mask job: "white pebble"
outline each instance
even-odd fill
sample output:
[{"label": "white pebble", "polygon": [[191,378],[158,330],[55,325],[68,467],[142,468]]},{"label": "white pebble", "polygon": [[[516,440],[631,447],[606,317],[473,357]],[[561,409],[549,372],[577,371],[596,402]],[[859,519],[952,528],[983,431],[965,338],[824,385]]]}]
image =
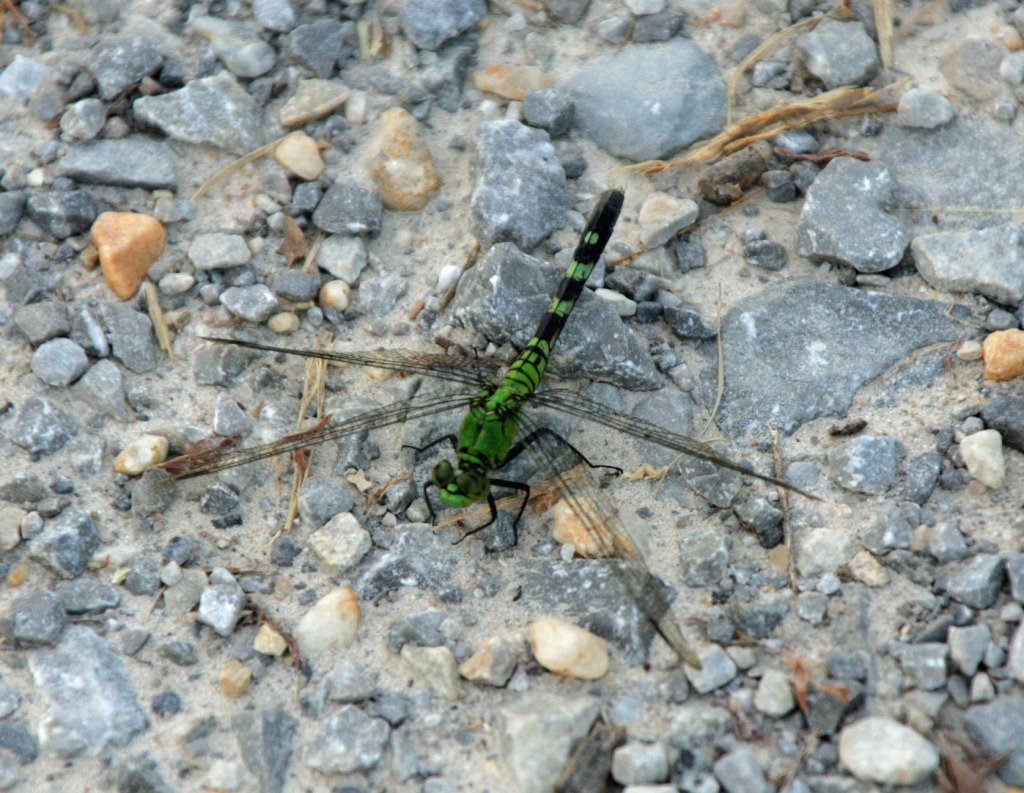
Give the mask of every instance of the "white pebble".
[{"label": "white pebble", "polygon": [[438,292],[445,293],[459,280],[462,271],[461,268],[455,265],[446,265],[441,268],[438,278],[437,286]]},{"label": "white pebble", "polygon": [[960,451],[970,475],[990,488],[997,489],[1003,485],[1005,474],[1005,465],[1000,432],[992,429],[987,429],[965,437],[960,443]]},{"label": "white pebble", "polygon": [[841,762],[860,780],[887,785],[915,785],[923,782],[931,776],[938,767],[939,756],[934,746],[911,728],[887,718],[872,717],[856,722],[842,731],[839,742],[839,754]]},{"label": "white pebble", "polygon": [[351,289],[346,282],[339,280],[332,280],[323,285],[320,291],[319,302],[321,308],[333,308],[340,312],[344,312],[349,305]]},{"label": "white pebble", "polygon": [[604,676],[608,670],[609,662],[607,643],[601,638],[579,627],[555,618],[545,617],[533,622],[529,629],[529,641],[534,655],[542,666],[554,673],[580,679],[595,680]]},{"label": "white pebble", "polygon": [[114,468],[116,472],[132,476],[136,476],[166,460],[168,451],[168,442],[165,437],[145,434],[140,436],[127,444],[123,451],[115,459]]},{"label": "white pebble", "polygon": [[314,656],[336,647],[341,648],[349,646],[355,638],[359,625],[360,613],[357,594],[350,587],[341,587],[329,593],[316,602],[301,618],[294,632],[294,637],[303,655]]},{"label": "white pebble", "polygon": [[195,283],[195,277],[188,273],[168,273],[159,280],[159,289],[166,295],[171,296],[175,296],[183,294],[189,291]]}]

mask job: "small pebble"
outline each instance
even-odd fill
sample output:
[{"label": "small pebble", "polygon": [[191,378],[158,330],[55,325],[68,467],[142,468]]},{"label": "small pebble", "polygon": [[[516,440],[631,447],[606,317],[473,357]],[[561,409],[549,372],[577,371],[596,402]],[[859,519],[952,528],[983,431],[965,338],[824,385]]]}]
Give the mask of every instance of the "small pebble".
[{"label": "small pebble", "polygon": [[250,668],[239,660],[232,659],[221,668],[218,674],[218,681],[222,694],[229,698],[235,699],[239,698],[244,694],[252,679],[252,672]]},{"label": "small pebble", "polygon": [[332,576],[343,572],[357,564],[370,549],[372,545],[370,535],[351,512],[344,512],[333,517],[323,526],[311,534],[307,541],[307,545],[320,561],[324,572]]},{"label": "small pebble", "polygon": [[790,675],[780,670],[768,670],[763,675],[756,691],[753,702],[755,709],[773,718],[780,718],[792,711],[795,706],[795,700],[790,681]]},{"label": "small pebble", "polygon": [[848,566],[852,577],[870,587],[881,587],[889,583],[890,577],[886,570],[868,550],[861,550],[849,561]]},{"label": "small pebble", "polygon": [[644,201],[637,219],[640,225],[640,240],[643,247],[655,247],[665,244],[683,229],[693,224],[699,218],[699,208],[696,202],[688,198],[681,199],[664,193],[654,192]]},{"label": "small pebble", "polygon": [[1002,437],[997,430],[987,429],[965,437],[959,444],[960,453],[971,476],[993,490],[1002,487],[1005,477],[1005,464],[1002,446]]},{"label": "small pebble", "polygon": [[458,674],[454,657],[448,647],[421,647],[411,644],[407,644],[402,647],[400,653],[403,664],[410,670],[417,681],[448,701],[455,701],[458,697]]},{"label": "small pebble", "polygon": [[540,664],[553,673],[580,679],[597,680],[608,672],[609,658],[606,641],[583,629],[564,621],[549,617],[534,620],[529,629],[529,639],[532,652]]},{"label": "small pebble", "polygon": [[115,460],[114,467],[115,472],[131,476],[137,476],[166,460],[169,446],[167,438],[161,436],[145,434],[138,437],[129,442]]},{"label": "small pebble", "polygon": [[404,211],[413,211],[421,209],[440,187],[441,181],[428,148],[422,137],[419,123],[408,111],[396,107],[385,112],[381,117],[378,144],[368,163],[371,177],[374,181],[384,206],[389,209]]},{"label": "small pebble", "polygon": [[479,645],[475,651],[459,668],[459,673],[463,678],[478,683],[499,687],[505,686],[514,672],[525,649],[525,643],[522,636],[508,636],[490,637]]},{"label": "small pebble", "polygon": [[984,377],[991,380],[1002,381],[1007,381],[1015,378],[1024,372],[1024,331],[1017,329],[1011,329],[993,332],[986,337],[982,345],[982,354],[984,361]]},{"label": "small pebble", "polygon": [[281,656],[287,648],[287,643],[284,637],[277,631],[268,624],[264,623],[260,628],[253,642],[253,648],[257,653],[270,656]]},{"label": "small pebble", "polygon": [[982,344],[977,340],[972,339],[964,341],[960,344],[957,350],[957,357],[962,360],[967,361],[976,361],[982,359]]},{"label": "small pebble", "polygon": [[291,312],[281,312],[272,316],[267,323],[269,329],[278,334],[285,335],[295,332],[300,326],[300,320],[298,316]]},{"label": "small pebble", "polygon": [[59,387],[65,387],[79,379],[89,368],[88,358],[82,347],[70,339],[61,337],[52,339],[41,344],[33,353],[30,366],[34,374],[46,384]]},{"label": "small pebble", "polygon": [[349,305],[350,299],[351,289],[346,281],[338,280],[332,280],[323,285],[320,291],[319,300],[319,304],[321,308],[332,308],[340,312],[344,312]]},{"label": "small pebble", "polygon": [[931,777],[938,767],[939,757],[936,747],[912,729],[890,719],[879,717],[869,717],[856,722],[842,730],[839,740],[839,760],[861,781],[890,785],[918,785]]},{"label": "small pebble", "polygon": [[307,79],[299,82],[298,88],[293,96],[287,100],[280,112],[281,123],[286,127],[302,126],[330,115],[350,98],[351,92],[347,87],[335,81],[322,79]]},{"label": "small pebble", "polygon": [[295,175],[304,180],[311,181],[318,179],[325,167],[319,148],[314,140],[303,132],[293,132],[285,137],[274,150],[275,157],[281,165]]},{"label": "small pebble", "polygon": [[354,640],[359,625],[360,615],[359,603],[355,592],[350,587],[341,587],[329,593],[316,602],[300,619],[293,635],[298,644],[302,654],[314,656],[335,648],[343,648],[349,646]]},{"label": "small pebble", "polygon": [[551,82],[545,72],[533,66],[523,65],[514,67],[492,66],[474,72],[472,76],[472,85],[479,90],[513,100],[522,101],[529,92],[547,88]]},{"label": "small pebble", "polygon": [[117,297],[125,301],[134,296],[143,282],[150,267],[162,255],[166,241],[166,233],[162,224],[151,216],[129,212],[104,212],[98,216],[91,229],[90,237],[98,252],[102,271],[107,284]]}]

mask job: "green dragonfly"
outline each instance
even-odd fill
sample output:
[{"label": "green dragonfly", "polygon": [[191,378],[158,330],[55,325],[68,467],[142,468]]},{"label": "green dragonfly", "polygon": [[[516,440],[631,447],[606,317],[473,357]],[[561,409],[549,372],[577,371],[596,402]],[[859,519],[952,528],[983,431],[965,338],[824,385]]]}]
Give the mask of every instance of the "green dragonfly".
[{"label": "green dragonfly", "polygon": [[176,480],[211,473],[359,433],[455,410],[467,410],[457,437],[448,435],[428,445],[451,439],[456,451],[456,462],[439,461],[423,489],[430,511],[429,491],[434,488],[443,504],[461,509],[486,500],[490,508],[490,524],[498,515],[492,485],[518,490],[524,496],[513,526],[517,525],[531,493],[527,483],[495,478],[493,474],[525,450],[543,477],[555,481],[560,492],[604,556],[615,556],[618,575],[641,611],[684,662],[699,668],[700,662],[673,617],[664,584],[650,572],[642,554],[613,505],[587,470],[570,480],[564,472],[583,463],[592,468],[597,467],[551,429],[538,425],[529,410],[540,406],[599,424],[796,492],[803,492],[776,478],[751,471],[702,442],[613,409],[564,389],[539,389],[553,347],[615,227],[625,197],[621,189],[610,189],[601,196],[583,231],[572,261],[533,337],[503,374],[499,365],[480,358],[461,359],[442,354],[384,350],[361,353],[300,350],[225,338],[207,340],[258,350],[417,374],[471,388],[462,394],[423,393],[334,423],[324,422],[310,430],[271,443],[247,448],[217,448],[192,452],[163,464]]}]

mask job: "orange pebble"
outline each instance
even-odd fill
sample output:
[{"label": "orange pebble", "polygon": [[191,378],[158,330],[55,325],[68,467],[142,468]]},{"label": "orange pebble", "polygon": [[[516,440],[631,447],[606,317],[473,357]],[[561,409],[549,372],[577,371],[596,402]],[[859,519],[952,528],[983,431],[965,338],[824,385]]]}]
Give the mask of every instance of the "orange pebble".
[{"label": "orange pebble", "polygon": [[91,229],[91,240],[98,251],[103,274],[111,290],[121,299],[128,299],[134,296],[145,278],[149,268],[163,252],[166,240],[166,233],[161,223],[151,216],[128,212],[106,212],[99,215]]},{"label": "orange pebble", "polygon": [[982,347],[982,355],[984,362],[984,377],[991,380],[1004,381],[1011,380],[1024,372],[1024,331],[1017,329],[1010,329],[991,333],[984,341]]}]

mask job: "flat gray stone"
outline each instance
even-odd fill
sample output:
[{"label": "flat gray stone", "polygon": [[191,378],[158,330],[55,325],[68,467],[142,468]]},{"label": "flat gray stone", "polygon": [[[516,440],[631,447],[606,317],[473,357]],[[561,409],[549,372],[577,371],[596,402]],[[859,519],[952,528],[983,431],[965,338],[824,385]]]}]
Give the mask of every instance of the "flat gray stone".
[{"label": "flat gray stone", "polygon": [[510,240],[523,249],[531,249],[552,232],[563,225],[567,206],[564,190],[565,174],[547,133],[512,120],[486,122],[479,127],[476,138],[480,169],[471,199],[471,205],[474,230],[483,247]]},{"label": "flat gray stone", "polygon": [[265,141],[266,128],[261,111],[253,98],[227,72],[193,81],[180,90],[159,96],[143,97],[136,100],[133,106],[136,117],[141,122],[155,127],[176,140],[197,144],[210,144],[238,154],[244,154],[260,147]]},{"label": "flat gray stone", "polygon": [[699,139],[715,135],[724,127],[726,87],[717,65],[700,47],[688,39],[677,38],[667,42],[643,45],[632,44],[613,54],[587,63],[565,86],[576,104],[574,125],[587,137],[611,153],[636,162],[664,158]]},{"label": "flat gray stone", "polygon": [[60,644],[56,648],[34,650],[28,658],[37,697],[45,710],[39,725],[41,747],[64,759],[84,754],[97,755],[108,746],[125,746],[138,734],[148,727],[149,722],[138,701],[121,659],[111,651],[107,644],[90,629],[78,626],[65,628]]},{"label": "flat gray stone", "polygon": [[101,184],[125,187],[177,190],[178,184],[174,159],[170,154],[167,146],[153,139],[139,135],[119,139],[101,140],[72,147],[58,163],[57,173],[84,184]]},{"label": "flat gray stone", "polygon": [[897,211],[897,182],[889,170],[879,162],[865,162],[847,157],[841,157],[832,160],[816,178],[808,191],[795,236],[794,247],[796,252],[815,261],[829,261],[849,266],[863,273],[877,273],[890,269],[900,262],[910,241],[910,226],[905,216]]},{"label": "flat gray stone", "polygon": [[916,236],[911,245],[916,266],[922,277],[936,288],[951,292],[964,292],[982,295],[1004,305],[1016,307],[1024,298],[1024,230],[1015,224],[1010,223],[977,231],[950,231]]},{"label": "flat gray stone", "polygon": [[[734,307],[723,319],[722,338],[727,376],[718,419],[719,427],[728,435],[761,433],[768,424],[788,434],[808,420],[829,415],[844,416],[859,389],[922,347],[961,338],[965,327],[945,316],[946,306],[936,302],[896,297],[810,281],[800,281],[771,287]],[[941,356],[923,356],[887,382],[894,395],[900,386],[926,382],[943,371]],[[714,402],[717,386],[717,353],[714,342],[705,342],[700,349],[708,363],[700,382],[709,404]]]}]

